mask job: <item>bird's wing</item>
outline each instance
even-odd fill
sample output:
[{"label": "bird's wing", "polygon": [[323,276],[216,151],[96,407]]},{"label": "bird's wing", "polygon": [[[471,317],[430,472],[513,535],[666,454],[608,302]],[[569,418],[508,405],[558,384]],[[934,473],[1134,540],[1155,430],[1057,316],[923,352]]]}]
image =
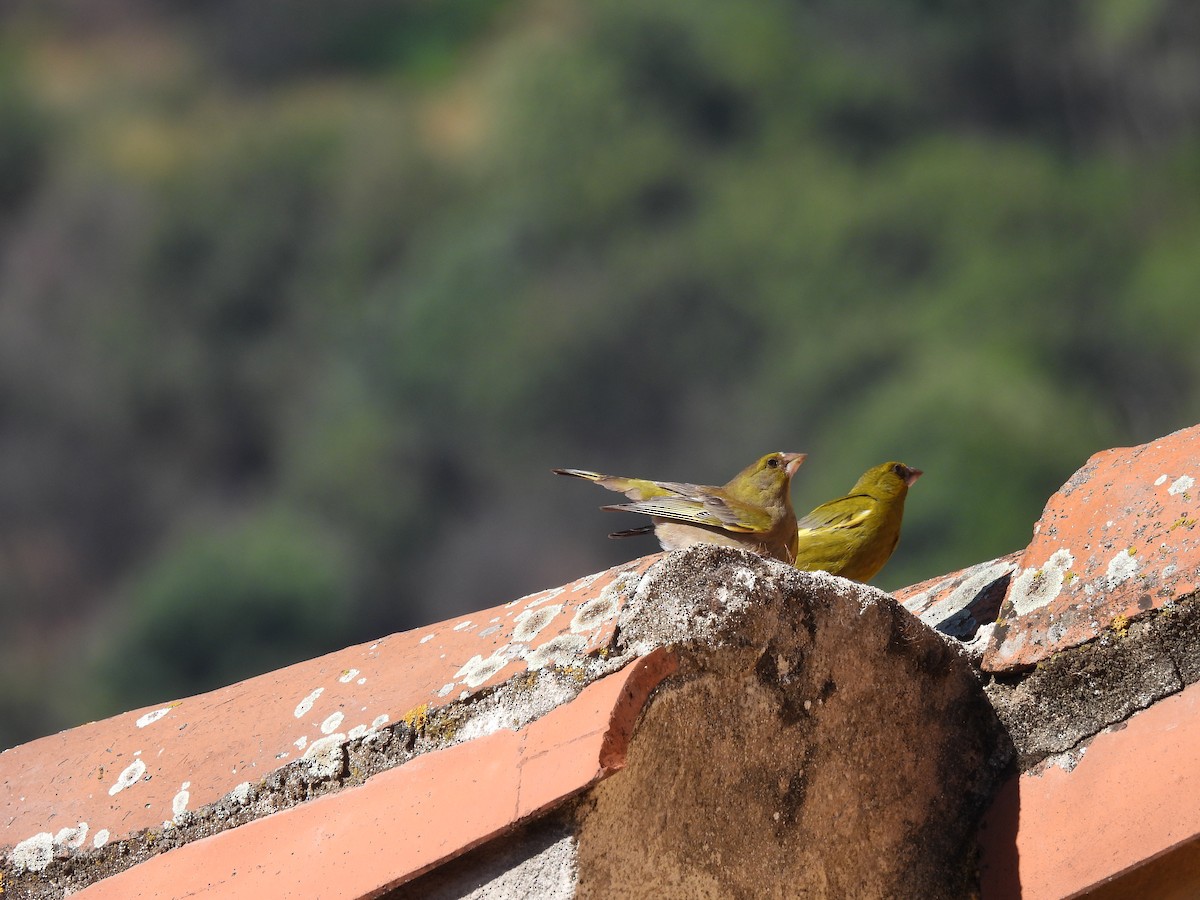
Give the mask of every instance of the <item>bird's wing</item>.
[{"label": "bird's wing", "polygon": [[671,483],[603,474],[579,469],[552,469],[555,474],[580,478],[591,481],[607,489],[624,494],[631,499],[637,501],[676,493],[672,490]]},{"label": "bird's wing", "polygon": [[844,497],[822,504],[798,520],[797,527],[800,534],[820,530],[845,530],[860,527],[868,521],[874,512],[876,501],[868,495],[861,494]]},{"label": "bird's wing", "polygon": [[715,493],[713,488],[682,483],[656,482],[656,486],[664,489],[663,495],[630,503],[602,507],[609,510],[629,511],[668,519],[721,528],[725,530],[742,533],[768,532],[775,523],[767,510],[749,505]]}]

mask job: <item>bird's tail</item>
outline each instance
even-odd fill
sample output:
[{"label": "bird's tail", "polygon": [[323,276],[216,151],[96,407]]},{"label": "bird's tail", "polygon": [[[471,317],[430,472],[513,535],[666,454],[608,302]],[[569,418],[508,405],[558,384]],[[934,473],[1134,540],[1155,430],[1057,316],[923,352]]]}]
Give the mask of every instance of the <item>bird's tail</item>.
[{"label": "bird's tail", "polygon": [[655,482],[641,479],[602,474],[586,470],[574,469],[552,469],[557,474],[581,478],[593,482],[606,489],[621,493],[634,500],[642,500],[654,497],[669,495],[675,493]]},{"label": "bird's tail", "polygon": [[629,537],[639,536],[651,533],[655,530],[653,525],[648,525],[637,528],[609,533],[608,538],[617,539]]},{"label": "bird's tail", "polygon": [[599,481],[607,477],[602,474],[585,470],[560,468],[556,468],[551,470],[556,474],[581,478],[591,481]]}]

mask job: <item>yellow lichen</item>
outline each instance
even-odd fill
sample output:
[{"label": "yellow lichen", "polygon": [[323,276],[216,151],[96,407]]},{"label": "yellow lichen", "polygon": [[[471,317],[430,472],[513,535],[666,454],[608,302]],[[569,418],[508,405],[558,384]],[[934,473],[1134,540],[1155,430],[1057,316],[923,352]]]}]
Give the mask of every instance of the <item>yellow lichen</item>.
[{"label": "yellow lichen", "polygon": [[426,726],[428,722],[428,715],[430,708],[430,704],[426,703],[416,707],[408,712],[402,717],[402,721],[411,728],[417,731],[423,730]]},{"label": "yellow lichen", "polygon": [[456,736],[459,723],[450,719],[442,719],[427,724],[425,731],[426,737],[439,744],[447,743],[453,740]]},{"label": "yellow lichen", "polygon": [[581,685],[587,682],[588,672],[586,668],[576,665],[564,665],[554,667],[562,675]]},{"label": "yellow lichen", "polygon": [[1130,620],[1127,615],[1121,614],[1112,619],[1112,628],[1118,637],[1125,637],[1128,631]]}]

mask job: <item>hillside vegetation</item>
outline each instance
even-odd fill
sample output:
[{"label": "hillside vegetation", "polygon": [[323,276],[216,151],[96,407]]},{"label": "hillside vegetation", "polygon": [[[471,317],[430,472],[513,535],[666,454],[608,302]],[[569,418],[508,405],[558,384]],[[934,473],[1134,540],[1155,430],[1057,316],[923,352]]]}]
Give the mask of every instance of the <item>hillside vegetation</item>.
[{"label": "hillside vegetation", "polygon": [[877,583],[893,588],[1025,546],[1045,498],[1095,450],[1147,440],[1200,419],[1200,7],[1185,0],[788,2],[649,4],[627,0],[292,1],[26,0],[0,11],[0,579],[0,746],[139,705],[189,694],[364,639],[506,601],[655,549],[651,541],[608,542],[605,532],[637,521],[598,511],[603,492],[551,476],[555,465],[714,484],[771,449],[808,451],[794,494],[801,511],[844,491],[867,465],[898,458],[927,472],[911,494],[901,547]]}]

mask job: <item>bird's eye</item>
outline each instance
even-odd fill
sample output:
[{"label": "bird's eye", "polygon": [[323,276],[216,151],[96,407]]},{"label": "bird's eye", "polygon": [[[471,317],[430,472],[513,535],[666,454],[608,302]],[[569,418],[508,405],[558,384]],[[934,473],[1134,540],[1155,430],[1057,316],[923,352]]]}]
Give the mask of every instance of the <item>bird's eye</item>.
[{"label": "bird's eye", "polygon": [[905,467],[901,464],[897,464],[893,466],[893,470],[896,475],[902,478],[906,476]]},{"label": "bird's eye", "polygon": [[780,465],[780,460],[776,457],[772,457],[768,459],[767,464],[769,467],[776,468]]}]

